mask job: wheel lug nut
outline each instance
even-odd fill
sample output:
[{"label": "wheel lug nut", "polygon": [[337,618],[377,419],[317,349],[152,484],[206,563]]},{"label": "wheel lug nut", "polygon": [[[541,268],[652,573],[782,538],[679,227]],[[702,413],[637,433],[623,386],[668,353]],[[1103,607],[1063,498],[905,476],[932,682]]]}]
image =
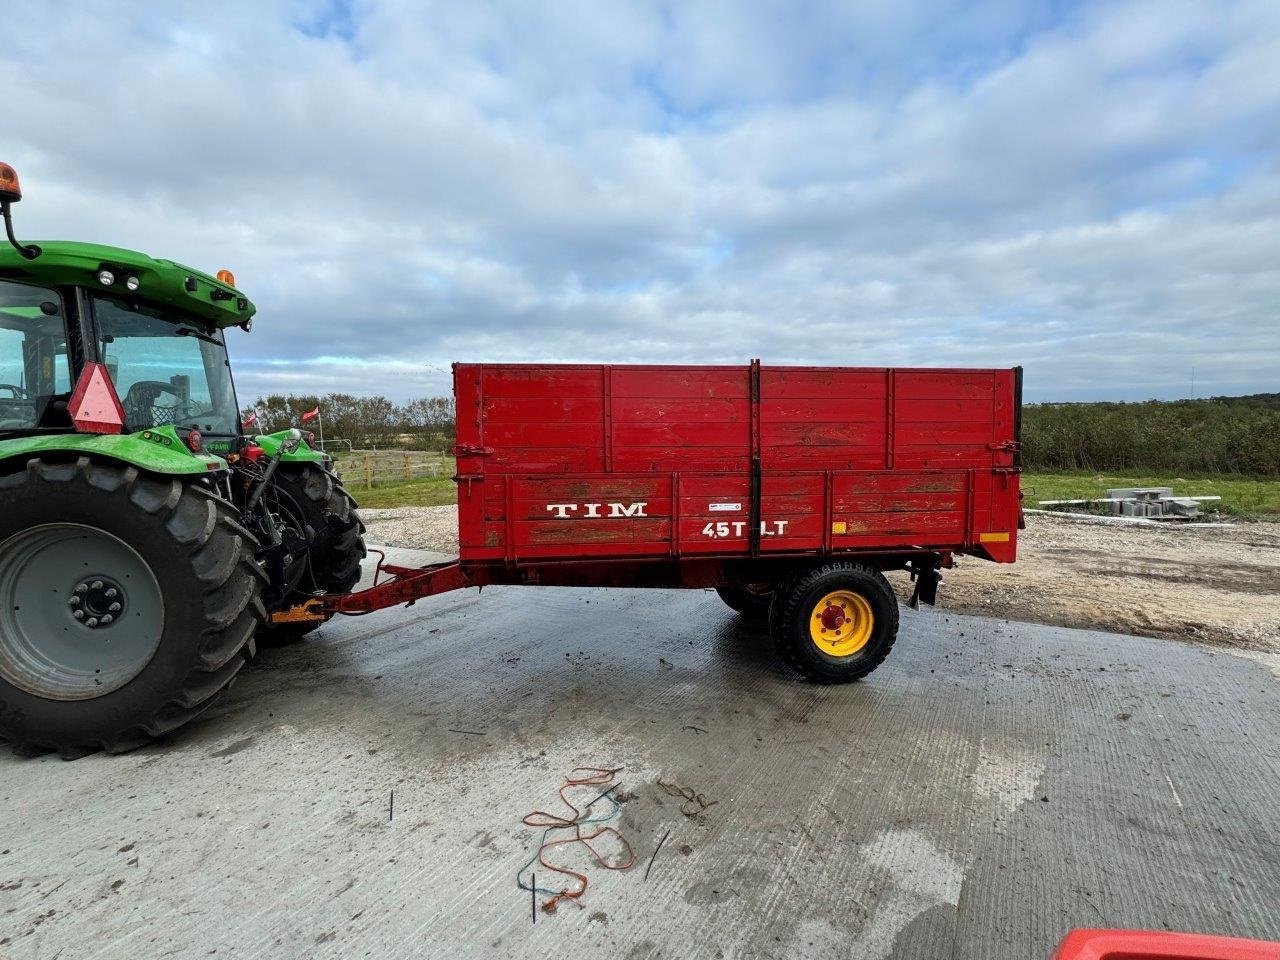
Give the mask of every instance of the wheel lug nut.
[{"label": "wheel lug nut", "polygon": [[117,588],[108,588],[105,592],[105,597],[109,599],[116,597],[118,594]]},{"label": "wheel lug nut", "polygon": [[102,588],[104,585],[103,581],[99,580],[95,580],[90,585],[91,589],[97,590]]},{"label": "wheel lug nut", "polygon": [[85,616],[84,611],[78,609],[73,612],[73,617],[78,620],[83,620]]},{"label": "wheel lug nut", "polygon": [[114,619],[112,615],[108,613],[103,615],[100,621],[101,625],[107,625],[111,623]]},{"label": "wheel lug nut", "polygon": [[68,604],[73,607],[78,606],[81,601],[79,596],[75,595],[68,599]]},{"label": "wheel lug nut", "polygon": [[99,622],[97,618],[91,617],[85,621],[86,626],[93,628],[97,626]]},{"label": "wheel lug nut", "polygon": [[86,584],[80,582],[74,589],[75,594],[82,594],[86,592],[88,588]]},{"label": "wheel lug nut", "polygon": [[118,613],[121,609],[121,604],[118,602],[111,604],[109,608],[111,613]]}]

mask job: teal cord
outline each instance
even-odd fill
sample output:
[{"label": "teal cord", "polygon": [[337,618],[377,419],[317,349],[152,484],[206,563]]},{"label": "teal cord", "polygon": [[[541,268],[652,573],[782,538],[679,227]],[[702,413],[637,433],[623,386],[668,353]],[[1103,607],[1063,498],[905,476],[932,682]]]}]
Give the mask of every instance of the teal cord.
[{"label": "teal cord", "polygon": [[612,787],[589,805],[594,806],[602,800],[608,800],[612,807],[604,815],[580,819],[568,824],[548,826],[543,832],[538,845],[530,859],[517,871],[517,885],[520,890],[554,897],[563,891],[539,886],[534,887],[523,879],[523,874],[537,863],[551,833],[557,830],[577,830],[583,825],[604,824],[616,819],[621,811],[621,804],[612,796]]}]

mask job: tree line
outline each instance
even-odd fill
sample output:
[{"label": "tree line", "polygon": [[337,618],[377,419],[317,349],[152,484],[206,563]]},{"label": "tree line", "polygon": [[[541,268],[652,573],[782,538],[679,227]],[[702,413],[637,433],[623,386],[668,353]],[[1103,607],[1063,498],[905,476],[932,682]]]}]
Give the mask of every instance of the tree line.
[{"label": "tree line", "polygon": [[[1201,472],[1280,476],[1280,394],[1261,394],[1242,397],[1217,397],[1203,400],[1032,404],[1023,407],[1023,466],[1029,470],[1097,470],[1159,472]],[[259,430],[299,425],[303,413],[321,407],[325,439],[349,441],[354,447],[394,447],[448,451],[455,441],[453,398],[445,397],[419,398],[400,405],[386,398],[337,394],[291,396],[276,394],[260,398],[255,405],[260,421]],[[307,427],[318,429],[315,419]]]},{"label": "tree line", "polygon": [[1030,470],[1101,470],[1143,472],[1195,472],[1280,476],[1280,393],[1236,397],[1217,397],[1199,400],[1049,404],[1026,405],[1023,411],[1023,465]]},{"label": "tree line", "polygon": [[[241,413],[246,419],[256,412],[258,424],[254,429],[260,432],[304,425],[301,420],[304,414],[317,408],[321,411],[325,441],[346,441],[356,448],[402,447],[406,449],[449,450],[455,441],[454,400],[450,397],[421,398],[398,404],[383,396],[364,397],[340,393],[322,395],[290,395],[274,394],[262,397]],[[307,421],[305,428],[318,433],[321,426],[320,418]]]}]

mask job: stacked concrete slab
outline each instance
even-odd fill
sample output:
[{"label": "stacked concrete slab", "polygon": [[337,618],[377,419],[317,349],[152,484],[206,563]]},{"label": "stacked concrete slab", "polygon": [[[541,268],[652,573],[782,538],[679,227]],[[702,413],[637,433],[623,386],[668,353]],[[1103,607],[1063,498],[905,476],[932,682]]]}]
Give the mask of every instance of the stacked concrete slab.
[{"label": "stacked concrete slab", "polygon": [[1152,487],[1148,488],[1113,488],[1107,490],[1107,496],[1113,515],[1155,519],[1172,518],[1190,518],[1199,516],[1200,512],[1198,500],[1175,497],[1171,487]]}]

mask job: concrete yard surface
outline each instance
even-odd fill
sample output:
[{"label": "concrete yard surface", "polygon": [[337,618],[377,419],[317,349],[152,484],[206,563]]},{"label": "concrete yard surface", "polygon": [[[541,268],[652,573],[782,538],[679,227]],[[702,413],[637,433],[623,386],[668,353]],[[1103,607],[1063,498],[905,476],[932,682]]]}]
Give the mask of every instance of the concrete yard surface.
[{"label": "concrete yard surface", "polygon": [[[941,611],[904,612],[898,648],[868,680],[842,688],[805,685],[775,663],[762,627],[734,615],[710,592],[496,588],[458,593],[359,618],[339,618],[296,647],[262,652],[229,694],[192,726],[125,757],[0,759],[0,958],[19,958],[658,957],[1047,958],[1058,939],[1075,926],[1168,927],[1280,940],[1280,660],[1157,640],[958,616]],[[639,858],[630,871],[600,870],[580,849],[560,855],[591,881],[582,903],[532,917],[530,897],[515,885],[539,832],[520,822],[532,810],[562,811],[555,793],[575,765],[622,767],[620,828]],[[711,806],[691,817],[656,783],[659,778],[700,792]],[[670,834],[645,881],[644,867],[667,830]]]}]

